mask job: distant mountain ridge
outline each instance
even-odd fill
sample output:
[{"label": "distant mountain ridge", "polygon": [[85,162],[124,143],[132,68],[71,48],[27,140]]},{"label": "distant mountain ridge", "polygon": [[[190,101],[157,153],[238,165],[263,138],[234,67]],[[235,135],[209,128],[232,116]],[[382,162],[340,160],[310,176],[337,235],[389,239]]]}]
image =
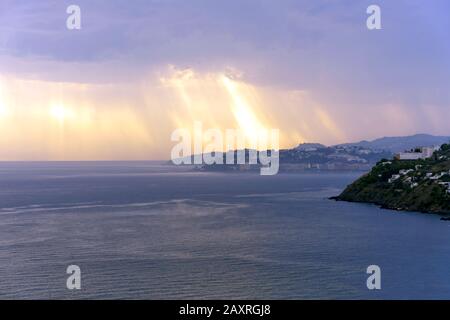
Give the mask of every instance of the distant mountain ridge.
[{"label": "distant mountain ridge", "polygon": [[302,143],[298,145],[298,146],[294,148],[295,150],[306,151],[314,151],[318,149],[322,149],[327,147],[326,146],[322,144],[318,143]]},{"label": "distant mountain ridge", "polygon": [[[350,170],[369,171],[376,163],[382,159],[392,158],[395,153],[422,146],[426,146],[441,145],[450,141],[450,137],[436,136],[425,134],[417,134],[417,135],[402,137],[387,137],[376,139],[372,141],[362,141],[354,143],[348,143],[331,146],[326,146],[319,143],[301,143],[296,147],[288,149],[281,149],[279,153],[280,172],[323,171],[345,171]],[[196,170],[217,171],[238,171],[259,170],[260,164],[251,165],[247,164],[249,157],[249,150],[245,149],[245,164],[226,165],[218,164],[208,165],[202,164],[196,165]],[[183,159],[189,164],[193,164],[194,156],[188,156]],[[217,152],[222,159],[225,164],[225,153],[221,152]]]},{"label": "distant mountain ridge", "polygon": [[386,137],[380,138],[370,141],[363,140],[359,142],[353,143],[348,143],[337,145],[338,146],[352,146],[365,148],[369,148],[373,150],[385,150],[389,151],[393,153],[400,152],[411,149],[417,147],[432,146],[441,145],[450,141],[450,136],[435,136],[427,134],[416,134],[416,135],[396,137]]}]

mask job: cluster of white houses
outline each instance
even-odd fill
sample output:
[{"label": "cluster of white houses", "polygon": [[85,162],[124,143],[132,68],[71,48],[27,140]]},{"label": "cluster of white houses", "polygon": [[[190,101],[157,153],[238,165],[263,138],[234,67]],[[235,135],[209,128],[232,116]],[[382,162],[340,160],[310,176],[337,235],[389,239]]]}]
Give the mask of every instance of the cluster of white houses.
[{"label": "cluster of white houses", "polygon": [[[400,181],[412,188],[418,187],[420,181],[427,180],[445,187],[447,193],[450,194],[450,184],[449,180],[450,176],[450,170],[438,172],[418,172],[423,166],[420,164],[416,164],[414,169],[401,169],[398,173],[394,174],[388,179],[388,183],[392,184],[396,181]],[[440,146],[434,146],[432,147],[423,147],[414,149],[413,151],[400,153],[395,155],[395,159],[402,160],[414,160],[430,158],[434,152],[440,150]],[[385,161],[380,164],[383,165],[387,165],[393,163],[390,161]],[[448,157],[442,154],[439,159],[445,159]]]},{"label": "cluster of white houses", "polygon": [[[417,178],[409,175],[410,173],[414,174],[415,170],[413,169],[404,169],[400,170],[398,174],[394,174],[388,179],[388,183],[392,183],[400,179],[403,183],[408,184],[412,189],[418,186]],[[440,179],[446,176],[450,176],[450,170],[448,171],[444,171],[437,173],[433,173],[429,172],[425,174],[424,179],[426,180],[430,180],[441,185],[446,188],[446,192],[450,194],[450,182],[446,181],[440,181]],[[416,170],[419,168],[416,166]]]},{"label": "cluster of white houses", "polygon": [[449,193],[450,195],[450,182],[438,182],[438,184],[443,185],[445,187],[446,187],[448,195]]}]

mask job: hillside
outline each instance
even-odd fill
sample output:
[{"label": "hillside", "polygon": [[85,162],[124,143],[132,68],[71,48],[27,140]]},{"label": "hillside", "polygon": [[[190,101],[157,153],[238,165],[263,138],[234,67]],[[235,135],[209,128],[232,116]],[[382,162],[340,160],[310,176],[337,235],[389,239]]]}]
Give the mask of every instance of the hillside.
[{"label": "hillside", "polygon": [[[367,171],[381,159],[393,156],[393,154],[387,151],[366,149],[361,147],[328,147],[318,144],[303,144],[296,148],[280,150],[279,154],[280,172],[326,171],[343,171],[354,170]],[[249,154],[250,150],[245,149],[245,164],[232,164],[234,165],[214,164],[211,165],[201,164],[197,166],[197,170],[206,171],[227,171],[227,172],[259,170],[260,164],[248,165],[250,156]],[[183,158],[188,164],[194,163],[194,156]],[[223,158],[222,163],[226,163],[225,153],[217,152]],[[234,159],[233,163],[236,163],[236,151],[234,151]]]},{"label": "hillside", "polygon": [[431,213],[450,214],[450,144],[444,144],[439,151],[436,151],[431,158],[416,160],[381,160],[374,166],[370,172],[366,174],[350,185],[335,199],[344,201],[373,203],[386,208],[400,210],[417,211]]},{"label": "hillside", "polygon": [[[387,137],[381,138],[371,141],[364,141],[356,143],[349,143],[331,146],[327,146],[317,143],[302,143],[293,148],[280,150],[279,156],[280,164],[280,172],[328,171],[369,171],[380,159],[394,157],[394,151],[403,151],[418,146],[427,146],[440,145],[449,141],[450,137],[446,137],[434,136],[426,134],[419,134],[417,135],[402,137]],[[260,165],[248,165],[249,151],[247,148],[245,151],[246,164],[239,164],[229,165],[217,164],[207,165],[202,163],[195,166],[195,170],[206,171],[222,171],[226,172],[247,171],[255,171],[259,170]],[[182,157],[184,164],[193,164],[194,156]],[[216,152],[222,155],[225,164],[225,155],[221,152]],[[203,158],[203,155],[197,155],[198,157]]]}]

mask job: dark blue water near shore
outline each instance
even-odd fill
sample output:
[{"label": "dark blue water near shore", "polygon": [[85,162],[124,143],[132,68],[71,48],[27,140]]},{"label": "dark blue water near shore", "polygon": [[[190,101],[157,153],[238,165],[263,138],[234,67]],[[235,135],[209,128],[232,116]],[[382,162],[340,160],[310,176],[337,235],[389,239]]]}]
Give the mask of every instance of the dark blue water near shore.
[{"label": "dark blue water near shore", "polygon": [[[208,299],[233,298],[237,299],[372,298],[450,298],[450,222],[439,221],[439,216],[383,210],[371,205],[330,201],[327,197],[337,194],[361,173],[307,174],[282,174],[268,177],[255,174],[192,173],[185,170],[147,162],[119,163],[98,162],[91,163],[0,163],[0,298],[81,298],[166,299],[191,298]],[[366,267],[372,264],[380,265],[382,273],[382,290],[370,292],[366,286]],[[82,272],[82,289],[77,291],[66,290],[66,267],[71,264],[79,265]]]}]

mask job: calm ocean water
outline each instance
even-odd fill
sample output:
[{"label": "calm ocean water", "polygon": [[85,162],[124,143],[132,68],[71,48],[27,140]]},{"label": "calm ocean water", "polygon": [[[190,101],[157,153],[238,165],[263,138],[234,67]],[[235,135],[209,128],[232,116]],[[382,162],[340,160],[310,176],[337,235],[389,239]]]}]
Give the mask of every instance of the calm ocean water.
[{"label": "calm ocean water", "polygon": [[[337,194],[361,173],[303,174],[280,174],[272,177],[249,174],[191,173],[183,169],[147,162],[98,162],[90,163],[0,163],[0,298],[119,299],[248,299],[320,299],[441,298],[450,299],[450,222],[439,221],[439,216],[383,210],[371,205],[330,201],[327,197]],[[369,291],[366,286],[366,267],[372,264],[380,265],[382,274],[382,290]],[[66,267],[71,264],[79,265],[82,273],[82,290],[66,290]]]}]

